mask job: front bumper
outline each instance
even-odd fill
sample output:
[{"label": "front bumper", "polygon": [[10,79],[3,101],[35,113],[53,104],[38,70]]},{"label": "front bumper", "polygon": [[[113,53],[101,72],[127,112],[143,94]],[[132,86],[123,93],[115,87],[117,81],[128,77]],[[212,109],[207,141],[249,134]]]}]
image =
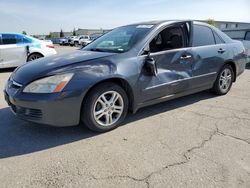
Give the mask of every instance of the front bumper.
[{"label": "front bumper", "polygon": [[55,94],[33,94],[23,93],[15,88],[8,88],[4,90],[5,99],[8,104],[11,108],[13,113],[18,117],[24,120],[33,122],[37,123],[61,127],[66,126],[71,126],[78,125],[80,120],[81,105],[82,101],[81,94],[77,92],[72,92],[68,91]]}]

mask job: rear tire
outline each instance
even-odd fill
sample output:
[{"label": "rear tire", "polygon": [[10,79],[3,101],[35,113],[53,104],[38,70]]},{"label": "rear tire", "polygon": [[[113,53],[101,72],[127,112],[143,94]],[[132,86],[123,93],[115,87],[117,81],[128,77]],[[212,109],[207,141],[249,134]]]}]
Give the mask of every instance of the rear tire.
[{"label": "rear tire", "polygon": [[105,132],[113,129],[118,127],[122,123],[126,116],[128,109],[128,100],[127,95],[123,88],[116,84],[111,82],[107,82],[97,86],[93,89],[89,93],[84,100],[82,108],[81,117],[81,121],[90,129],[97,132]]},{"label": "rear tire", "polygon": [[229,64],[225,64],[219,73],[212,89],[213,92],[218,95],[223,95],[227,94],[230,90],[231,89],[234,78],[235,77],[234,72],[232,68]]},{"label": "rear tire", "polygon": [[27,62],[35,60],[43,57],[44,56],[38,53],[32,53],[34,54],[30,54],[27,59]]}]

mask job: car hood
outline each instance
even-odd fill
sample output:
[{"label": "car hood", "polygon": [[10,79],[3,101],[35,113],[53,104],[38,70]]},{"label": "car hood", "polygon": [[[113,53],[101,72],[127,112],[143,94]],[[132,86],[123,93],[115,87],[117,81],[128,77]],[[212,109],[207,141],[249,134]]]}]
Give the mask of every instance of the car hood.
[{"label": "car hood", "polygon": [[64,53],[58,55],[54,55],[49,57],[39,59],[28,63],[24,65],[17,68],[12,75],[13,80],[23,85],[24,85],[34,80],[38,79],[47,75],[51,72],[64,67],[72,65],[72,64],[81,63],[87,62],[87,61],[101,58],[114,55],[114,53],[95,52],[89,51],[79,50],[75,50],[75,51]]}]

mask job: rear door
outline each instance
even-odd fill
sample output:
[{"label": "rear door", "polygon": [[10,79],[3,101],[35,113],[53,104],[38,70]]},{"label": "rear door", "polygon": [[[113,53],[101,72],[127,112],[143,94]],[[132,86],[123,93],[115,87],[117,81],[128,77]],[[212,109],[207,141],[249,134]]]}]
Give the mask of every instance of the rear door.
[{"label": "rear door", "polygon": [[204,25],[194,24],[193,27],[193,34],[192,53],[194,56],[194,62],[192,66],[192,72],[193,76],[191,84],[192,88],[203,88],[212,87],[215,80],[218,72],[224,63],[226,57],[229,52],[226,45],[219,35],[209,27]]},{"label": "rear door", "polygon": [[4,67],[15,67],[20,65],[26,62],[27,54],[27,46],[23,43],[23,39],[21,35],[11,34],[2,34],[2,45],[0,46],[1,50],[2,58],[2,62]]}]

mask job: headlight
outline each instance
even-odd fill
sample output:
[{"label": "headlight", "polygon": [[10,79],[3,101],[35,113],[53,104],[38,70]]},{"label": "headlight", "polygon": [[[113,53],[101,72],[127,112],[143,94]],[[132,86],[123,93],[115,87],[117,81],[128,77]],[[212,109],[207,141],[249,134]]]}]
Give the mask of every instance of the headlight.
[{"label": "headlight", "polygon": [[48,77],[38,80],[34,81],[24,88],[23,92],[28,93],[54,93],[61,92],[63,89],[71,79],[73,77],[73,73],[69,73],[67,74],[57,75]]}]

